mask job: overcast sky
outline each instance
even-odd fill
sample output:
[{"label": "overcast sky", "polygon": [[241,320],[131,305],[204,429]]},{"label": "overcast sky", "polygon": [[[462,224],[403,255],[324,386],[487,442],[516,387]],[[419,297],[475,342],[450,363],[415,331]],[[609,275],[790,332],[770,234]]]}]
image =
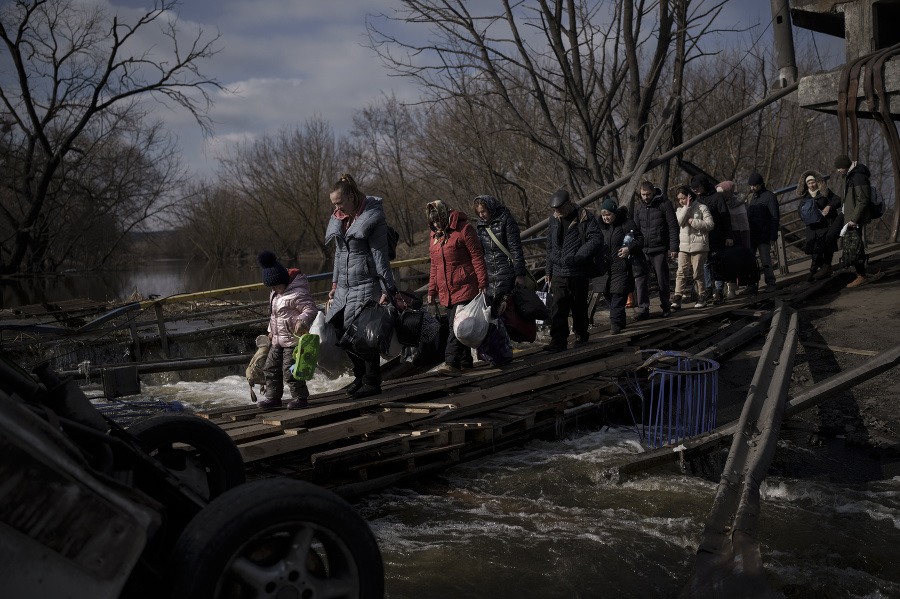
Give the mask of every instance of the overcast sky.
[{"label": "overcast sky", "polygon": [[[159,114],[177,135],[186,160],[196,175],[212,175],[216,149],[231,140],[251,139],[284,126],[299,124],[316,115],[327,119],[339,135],[348,132],[354,112],[378,100],[382,93],[396,93],[400,99],[414,99],[418,94],[408,81],[389,76],[376,55],[364,45],[367,41],[365,24],[367,15],[391,14],[400,3],[396,0],[184,0],[179,11],[182,28],[189,31],[199,26],[210,33],[221,32],[221,53],[200,65],[203,73],[218,79],[235,94],[217,94],[213,112],[215,137],[204,142],[198,127],[184,111],[159,110]],[[747,25],[771,21],[770,0],[731,0],[721,23]],[[124,19],[137,9],[150,8],[150,0],[107,0]],[[772,44],[771,28],[760,43]],[[428,34],[422,26],[414,30],[420,37]],[[819,34],[820,51],[828,42]]]}]

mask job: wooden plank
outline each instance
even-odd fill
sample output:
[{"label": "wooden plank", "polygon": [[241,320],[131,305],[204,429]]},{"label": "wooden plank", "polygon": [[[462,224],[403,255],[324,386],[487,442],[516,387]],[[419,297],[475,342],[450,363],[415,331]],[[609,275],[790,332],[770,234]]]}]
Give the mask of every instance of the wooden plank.
[{"label": "wooden plank", "polygon": [[332,424],[309,429],[285,429],[285,434],[273,438],[269,438],[238,445],[239,450],[246,463],[342,439],[356,436],[369,432],[415,420],[422,416],[397,412],[379,412]]},{"label": "wooden plank", "polygon": [[810,342],[801,342],[804,347],[834,351],[843,353],[847,353],[866,356],[876,356],[879,352],[875,351],[855,349],[835,346]]},{"label": "wooden plank", "polygon": [[311,456],[310,460],[313,465],[324,462],[334,460],[351,455],[387,446],[402,444],[406,440],[401,435],[391,434],[369,441],[358,443],[345,447],[316,453]]}]

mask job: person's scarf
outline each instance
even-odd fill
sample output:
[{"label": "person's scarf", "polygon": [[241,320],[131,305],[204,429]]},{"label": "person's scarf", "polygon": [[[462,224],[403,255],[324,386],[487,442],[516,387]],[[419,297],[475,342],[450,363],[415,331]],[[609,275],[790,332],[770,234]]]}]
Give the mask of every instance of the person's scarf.
[{"label": "person's scarf", "polygon": [[363,197],[363,199],[359,202],[359,206],[354,214],[349,214],[345,212],[340,208],[335,208],[333,215],[337,219],[342,221],[342,232],[345,234],[354,221],[360,216],[365,209],[367,202],[367,197]]},{"label": "person's scarf", "polygon": [[432,230],[434,237],[433,244],[443,246],[449,237],[449,220],[451,209],[439,199],[426,204],[426,215],[430,229]]}]

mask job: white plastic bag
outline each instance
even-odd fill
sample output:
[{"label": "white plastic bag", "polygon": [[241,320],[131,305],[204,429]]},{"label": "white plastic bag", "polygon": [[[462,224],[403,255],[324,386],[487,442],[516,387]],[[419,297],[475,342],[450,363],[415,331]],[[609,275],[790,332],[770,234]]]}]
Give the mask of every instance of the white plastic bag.
[{"label": "white plastic bag", "polygon": [[310,334],[318,335],[320,339],[318,361],[318,367],[333,375],[337,374],[342,370],[342,366],[344,355],[344,351],[337,347],[337,337],[336,332],[333,326],[325,321],[325,314],[320,310],[309,330]]},{"label": "white plastic bag", "polygon": [[[549,314],[553,300],[553,296],[550,290],[550,284],[546,282],[542,290],[535,293],[543,301],[547,308]],[[536,324],[539,326],[550,326],[552,321],[548,320],[536,320]]]},{"label": "white plastic bag", "polygon": [[454,334],[460,342],[468,347],[476,349],[481,345],[487,336],[490,323],[490,308],[483,293],[479,293],[475,298],[466,305],[456,310],[453,325]]}]

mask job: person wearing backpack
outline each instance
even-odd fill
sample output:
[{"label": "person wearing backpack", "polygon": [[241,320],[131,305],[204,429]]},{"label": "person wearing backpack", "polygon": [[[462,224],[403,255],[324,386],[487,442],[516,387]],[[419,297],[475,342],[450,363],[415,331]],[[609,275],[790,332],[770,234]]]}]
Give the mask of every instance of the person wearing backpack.
[{"label": "person wearing backpack", "polygon": [[577,345],[589,342],[587,304],[588,290],[591,283],[589,275],[589,263],[602,248],[602,237],[596,220],[589,210],[576,206],[571,200],[567,190],[557,190],[550,198],[548,205],[554,211],[550,218],[546,239],[546,267],[544,281],[549,284],[553,299],[550,307],[550,342],[542,347],[543,351],[557,352],[565,350],[570,330],[568,320],[570,312]]},{"label": "person wearing backpack", "polygon": [[[679,245],[679,230],[674,208],[659,188],[648,181],[643,181],[640,186],[641,202],[636,206],[634,223],[644,240],[643,251],[649,265],[655,271],[659,290],[659,298],[663,317],[671,316],[669,259],[673,260],[677,257]],[[650,275],[649,270],[643,275],[635,278],[635,292],[638,309],[633,319],[636,322],[649,318],[650,299],[649,286]]]},{"label": "person wearing backpack", "polygon": [[257,407],[263,409],[281,409],[285,382],[290,392],[291,400],[286,407],[291,410],[307,408],[309,393],[306,382],[294,378],[290,369],[294,362],[292,354],[300,336],[307,332],[318,312],[311,295],[308,279],[299,269],[287,269],[278,262],[275,253],[265,250],[258,255],[257,260],[262,270],[263,283],[270,291],[270,319],[267,332],[271,343],[263,370],[265,378],[265,399],[258,402]]},{"label": "person wearing backpack", "polygon": [[805,222],[807,236],[804,252],[812,257],[810,269],[807,281],[828,278],[833,274],[832,264],[833,256],[837,249],[837,239],[843,221],[840,217],[841,198],[829,189],[822,174],[814,170],[807,170],[802,173],[797,188],[797,198],[799,199],[798,214],[804,220],[803,214],[807,207],[816,209],[811,212],[822,216],[817,222]]},{"label": "person wearing backpack", "polygon": [[[363,194],[350,174],[341,174],[339,180],[332,185],[330,197],[334,210],[326,230],[326,244],[334,240],[336,245],[334,261],[332,285],[329,297],[332,302],[325,320],[335,327],[339,340],[369,302],[387,305],[393,300],[402,309],[405,305],[397,290],[390,265],[389,229],[380,198]],[[344,388],[355,400],[381,393],[380,356],[366,358],[347,352],[353,366],[354,380]]]},{"label": "person wearing backpack", "polygon": [[857,276],[847,287],[852,288],[858,287],[868,282],[865,267],[866,257],[863,229],[871,220],[869,209],[871,194],[870,171],[866,166],[850,159],[848,155],[842,154],[835,158],[834,166],[843,178],[843,205],[842,210],[844,225],[841,233],[842,245],[846,262],[855,269]]}]

